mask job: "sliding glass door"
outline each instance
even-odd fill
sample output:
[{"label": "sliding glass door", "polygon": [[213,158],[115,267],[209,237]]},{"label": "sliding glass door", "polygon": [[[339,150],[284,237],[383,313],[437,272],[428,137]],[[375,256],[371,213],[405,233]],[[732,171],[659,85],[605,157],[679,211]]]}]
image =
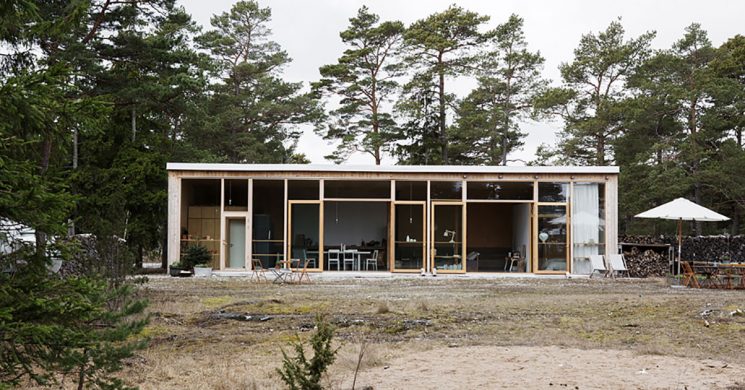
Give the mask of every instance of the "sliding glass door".
[{"label": "sliding glass door", "polygon": [[289,201],[289,222],[288,251],[291,260],[298,261],[301,268],[307,260],[309,270],[321,270],[323,266],[322,217],[322,209],[320,201]]},{"label": "sliding glass door", "polygon": [[392,210],[393,234],[391,249],[393,262],[391,269],[395,272],[418,272],[424,267],[425,251],[425,239],[426,235],[425,224],[425,202],[413,201],[401,201],[395,203]]},{"label": "sliding glass door", "polygon": [[450,273],[463,273],[466,271],[465,262],[466,244],[464,240],[465,236],[466,220],[464,203],[460,202],[432,202],[432,225],[431,248],[431,267],[439,272]]}]

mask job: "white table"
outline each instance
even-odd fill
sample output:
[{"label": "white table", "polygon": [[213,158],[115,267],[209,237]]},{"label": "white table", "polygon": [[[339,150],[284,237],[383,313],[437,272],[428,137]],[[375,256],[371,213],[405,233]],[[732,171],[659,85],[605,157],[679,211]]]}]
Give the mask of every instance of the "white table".
[{"label": "white table", "polygon": [[361,271],[361,256],[364,255],[369,255],[372,253],[368,251],[361,251],[353,249],[351,249],[343,252],[341,252],[343,259],[343,254],[346,252],[355,254],[354,255],[355,262],[353,268],[357,271]]}]

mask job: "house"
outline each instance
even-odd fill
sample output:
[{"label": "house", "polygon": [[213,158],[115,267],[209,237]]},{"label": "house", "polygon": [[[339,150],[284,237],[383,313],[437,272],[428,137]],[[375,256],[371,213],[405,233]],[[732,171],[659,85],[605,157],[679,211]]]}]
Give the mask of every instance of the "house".
[{"label": "house", "polygon": [[617,215],[618,167],[458,166],[373,166],[254,164],[212,164],[168,163],[168,263],[178,262],[185,246],[198,244],[207,247],[213,253],[213,268],[226,271],[245,271],[251,268],[253,258],[260,260],[264,267],[273,267],[287,259],[307,259],[309,269],[315,271],[357,270],[361,271],[462,273],[485,272],[521,272],[543,274],[589,274],[589,255],[617,253]]}]

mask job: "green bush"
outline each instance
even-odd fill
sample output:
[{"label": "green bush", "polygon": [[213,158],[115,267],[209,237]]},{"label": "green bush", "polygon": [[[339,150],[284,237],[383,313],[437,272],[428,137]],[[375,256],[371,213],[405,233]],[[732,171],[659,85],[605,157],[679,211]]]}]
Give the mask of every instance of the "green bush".
[{"label": "green bush", "polygon": [[292,343],[295,353],[294,357],[288,356],[286,352],[282,349],[283,359],[283,367],[276,370],[290,390],[319,390],[323,388],[320,383],[322,376],[334,361],[338,349],[333,349],[331,345],[334,331],[333,327],[321,317],[316,318],[316,333],[311,337],[310,342],[313,352],[313,358],[307,359],[303,345],[299,340]]},{"label": "green bush", "polygon": [[201,245],[190,245],[185,249],[185,253],[183,258],[181,264],[184,269],[193,269],[196,265],[203,264],[210,264],[212,259],[212,255],[207,248]]}]

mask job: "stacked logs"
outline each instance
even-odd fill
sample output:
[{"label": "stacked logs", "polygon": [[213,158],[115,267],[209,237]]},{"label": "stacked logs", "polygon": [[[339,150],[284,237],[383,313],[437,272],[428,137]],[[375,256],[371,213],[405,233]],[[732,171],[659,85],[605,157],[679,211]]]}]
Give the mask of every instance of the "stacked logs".
[{"label": "stacked logs", "polygon": [[640,278],[665,276],[668,272],[669,268],[669,260],[667,255],[654,250],[648,250],[642,251],[637,247],[632,247],[630,251],[624,252],[624,256],[630,277],[638,277]]},{"label": "stacked logs", "polygon": [[[682,255],[683,260],[691,261],[714,262],[745,262],[745,236],[689,236],[683,238]],[[667,235],[665,236],[619,236],[619,242],[641,244],[641,246],[647,244],[651,245],[658,244],[670,244],[674,249],[677,255],[677,237],[673,235]]]}]

